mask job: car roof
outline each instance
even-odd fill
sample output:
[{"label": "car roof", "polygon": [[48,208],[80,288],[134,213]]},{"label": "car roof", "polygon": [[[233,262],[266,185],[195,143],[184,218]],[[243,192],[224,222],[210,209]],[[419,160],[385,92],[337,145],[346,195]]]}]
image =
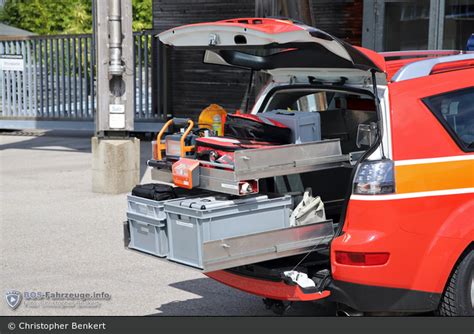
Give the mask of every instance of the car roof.
[{"label": "car roof", "polygon": [[[457,50],[415,50],[411,51],[406,51],[384,52],[378,53],[385,58],[385,68],[387,75],[387,80],[390,82],[398,71],[407,65],[417,62],[425,61],[425,60],[442,57],[447,57],[461,55],[465,51]],[[456,70],[463,69],[463,66],[456,67],[451,67],[451,70]],[[472,66],[471,62],[466,62],[465,65],[468,66]],[[453,57],[452,60],[454,62],[457,60]]]}]

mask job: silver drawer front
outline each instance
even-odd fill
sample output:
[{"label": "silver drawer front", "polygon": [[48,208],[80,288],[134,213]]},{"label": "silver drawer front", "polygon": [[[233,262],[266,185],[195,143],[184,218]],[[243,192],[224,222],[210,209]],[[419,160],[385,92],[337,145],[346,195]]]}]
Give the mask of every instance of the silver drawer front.
[{"label": "silver drawer front", "polygon": [[203,263],[203,272],[208,272],[275,259],[283,257],[305,253],[318,246],[329,242],[332,238],[334,234],[332,222],[333,221],[329,220],[324,222],[275,230],[225,239],[205,242],[202,249]]}]

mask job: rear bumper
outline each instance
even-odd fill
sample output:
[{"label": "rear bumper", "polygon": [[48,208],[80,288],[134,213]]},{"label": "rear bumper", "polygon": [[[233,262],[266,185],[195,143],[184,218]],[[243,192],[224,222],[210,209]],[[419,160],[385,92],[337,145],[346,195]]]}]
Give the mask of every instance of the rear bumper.
[{"label": "rear bumper", "polygon": [[439,303],[442,294],[414,290],[364,285],[341,281],[333,280],[328,288],[331,293],[329,300],[347,305],[359,311],[366,312],[426,312],[435,310]]},{"label": "rear bumper", "polygon": [[271,280],[259,278],[250,277],[226,271],[217,271],[205,274],[209,277],[222,283],[232,287],[261,297],[279,300],[294,301],[312,301],[326,298],[330,301],[341,303],[363,312],[428,312],[436,309],[441,297],[441,294],[412,290],[364,285],[341,281],[332,281],[325,291],[308,293],[296,285],[290,285],[282,281]]},{"label": "rear bumper", "polygon": [[207,276],[224,284],[232,287],[261,297],[279,300],[296,301],[308,301],[322,299],[328,297],[331,293],[328,291],[306,293],[298,285],[289,285],[282,281],[275,281],[256,278],[239,275],[225,271],[214,271],[206,274]]}]

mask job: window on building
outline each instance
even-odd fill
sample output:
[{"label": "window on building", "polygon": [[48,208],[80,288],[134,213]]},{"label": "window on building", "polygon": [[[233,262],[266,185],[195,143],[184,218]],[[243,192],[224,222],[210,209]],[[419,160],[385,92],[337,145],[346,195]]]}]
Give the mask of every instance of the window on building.
[{"label": "window on building", "polygon": [[443,49],[452,49],[465,50],[467,42],[472,33],[474,33],[474,0],[445,0],[444,32],[443,39]]},{"label": "window on building", "polygon": [[462,149],[466,151],[474,151],[474,87],[463,89],[426,98],[423,101],[443,125]]},{"label": "window on building", "polygon": [[422,50],[428,48],[429,25],[430,13],[430,0],[422,0],[414,2],[398,1],[390,1],[385,2],[384,11],[384,45],[383,49],[386,51],[411,50]]}]

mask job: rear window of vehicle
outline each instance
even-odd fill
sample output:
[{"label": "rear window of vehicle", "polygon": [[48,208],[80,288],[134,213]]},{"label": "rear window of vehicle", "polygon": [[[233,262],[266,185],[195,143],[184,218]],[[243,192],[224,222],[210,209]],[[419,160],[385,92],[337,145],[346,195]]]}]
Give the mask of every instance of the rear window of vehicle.
[{"label": "rear window of vehicle", "polygon": [[447,130],[460,147],[465,151],[474,151],[474,87],[470,87],[468,88],[454,91],[430,97],[424,98],[423,101]]}]

